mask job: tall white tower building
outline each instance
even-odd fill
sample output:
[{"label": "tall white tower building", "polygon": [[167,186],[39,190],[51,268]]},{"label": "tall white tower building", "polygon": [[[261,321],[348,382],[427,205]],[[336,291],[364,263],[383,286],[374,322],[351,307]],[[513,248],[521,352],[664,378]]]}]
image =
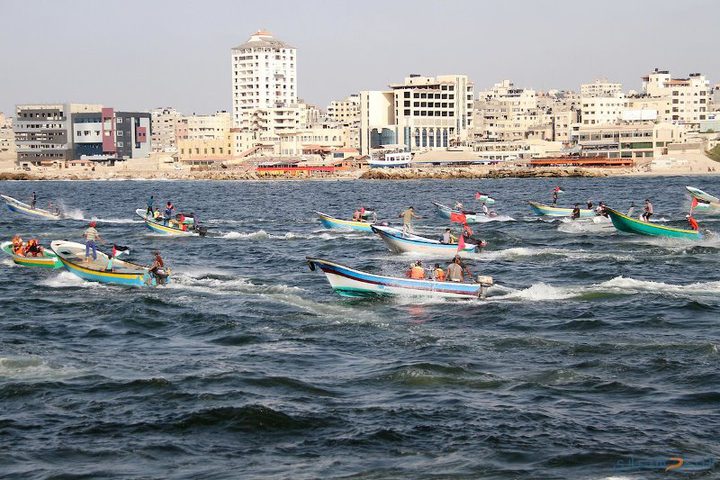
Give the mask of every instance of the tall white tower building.
[{"label": "tall white tower building", "polygon": [[276,39],[269,31],[259,30],[249,37],[248,41],[232,49],[232,65],[233,123],[236,128],[252,129],[252,119],[256,110],[282,109],[297,104],[296,48]]}]

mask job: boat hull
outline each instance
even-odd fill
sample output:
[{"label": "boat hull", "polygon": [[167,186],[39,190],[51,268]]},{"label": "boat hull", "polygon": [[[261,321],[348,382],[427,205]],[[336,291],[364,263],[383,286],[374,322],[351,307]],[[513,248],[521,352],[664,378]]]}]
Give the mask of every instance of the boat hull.
[{"label": "boat hull", "polygon": [[12,212],[20,214],[28,217],[49,220],[58,220],[62,219],[62,216],[48,211],[36,208],[34,210],[31,206],[11,197],[4,195],[0,195],[0,197],[5,202],[8,209]]},{"label": "boat hull", "polygon": [[634,219],[613,209],[607,209],[607,210],[613,224],[616,229],[623,232],[647,236],[654,236],[674,238],[679,238],[696,240],[702,237],[699,231],[682,229],[661,225]]},{"label": "boat hull", "polygon": [[462,255],[477,252],[477,246],[473,244],[467,244],[463,250],[459,251],[457,244],[444,244],[437,241],[414,235],[403,235],[401,230],[382,226],[373,226],[373,230],[383,241],[392,252],[397,253],[414,253],[441,258],[451,258],[458,254]]},{"label": "boat hull", "polygon": [[12,250],[12,242],[5,242],[0,245],[0,249],[10,256],[12,257],[14,263],[26,267],[34,267],[52,269],[62,268],[62,264],[59,258],[53,253],[44,248],[43,257],[27,257],[14,254]]},{"label": "boat hull", "polygon": [[192,236],[197,234],[192,230],[183,230],[173,227],[165,225],[152,219],[147,218],[145,214],[146,211],[142,209],[137,209],[135,213],[143,219],[147,228],[154,233],[162,235],[173,236]]},{"label": "boat hull", "polygon": [[450,282],[440,282],[429,280],[418,280],[376,275],[358,270],[330,261],[314,258],[307,258],[310,269],[321,268],[333,290],[340,295],[350,297],[417,296],[426,296],[444,298],[467,299],[477,299],[483,296],[489,285],[485,284],[473,284]]},{"label": "boat hull", "polygon": [[[530,201],[532,202],[528,202],[531,208],[535,214],[540,216],[563,217],[571,217],[573,209],[571,208],[563,208],[550,206]],[[593,217],[597,215],[594,210],[586,209],[580,209],[580,217],[583,218]]]},{"label": "boat hull", "polygon": [[[448,206],[435,202],[433,202],[438,212],[443,218],[450,219],[452,213],[460,214],[462,212],[458,210],[455,210]],[[485,215],[479,215],[475,213],[465,213],[465,218],[467,223],[481,223],[480,217],[485,218]]]},{"label": "boat hull", "polygon": [[[109,257],[101,252],[97,252],[98,260],[84,265],[81,259],[84,255],[84,245],[72,242],[55,241],[50,245],[53,251],[59,258],[66,270],[85,280],[106,284],[140,287],[157,286],[157,281],[147,268],[128,262],[113,260],[119,268],[113,272],[99,267],[108,263]],[[168,277],[165,283],[170,282]]]},{"label": "boat hull", "polygon": [[326,228],[331,229],[352,230],[372,233],[371,224],[366,222],[360,222],[343,220],[332,217],[321,212],[315,212],[319,217],[321,224]]}]

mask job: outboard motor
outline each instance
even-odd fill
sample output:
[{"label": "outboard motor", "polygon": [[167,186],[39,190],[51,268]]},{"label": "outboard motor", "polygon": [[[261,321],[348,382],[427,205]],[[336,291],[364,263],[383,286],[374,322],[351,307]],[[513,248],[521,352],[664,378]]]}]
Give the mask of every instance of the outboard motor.
[{"label": "outboard motor", "polygon": [[202,225],[197,225],[195,228],[198,233],[201,237],[205,237],[207,233],[208,230],[206,226]]}]

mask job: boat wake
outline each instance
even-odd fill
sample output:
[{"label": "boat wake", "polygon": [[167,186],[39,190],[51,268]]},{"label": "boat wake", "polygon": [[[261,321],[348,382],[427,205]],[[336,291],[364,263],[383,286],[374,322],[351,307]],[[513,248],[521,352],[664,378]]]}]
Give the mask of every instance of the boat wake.
[{"label": "boat wake", "polygon": [[605,282],[586,286],[555,286],[544,283],[536,283],[525,289],[517,290],[502,286],[498,286],[490,290],[488,300],[548,301],[572,299],[585,300],[591,300],[607,296],[636,295],[650,292],[679,298],[716,297],[720,291],[720,281],[714,282],[696,283],[685,285],[677,285],[636,279],[619,276]]},{"label": "boat wake", "polygon": [[55,288],[75,288],[79,287],[84,288],[107,288],[107,286],[97,282],[92,282],[86,281],[75,275],[67,271],[61,270],[56,275],[50,276],[40,281],[39,284],[46,287]]},{"label": "boat wake", "polygon": [[[368,322],[377,323],[378,319],[366,312],[360,313],[356,310],[336,303],[321,303],[310,298],[302,288],[283,284],[276,284],[272,285],[254,282],[251,279],[229,275],[215,271],[207,272],[176,272],[173,277],[173,282],[168,285],[169,289],[190,291],[196,294],[217,295],[221,296],[242,294],[252,297],[269,299],[271,303],[280,302],[300,309],[319,316],[332,317],[338,321],[347,322]],[[194,296],[187,301],[197,302],[197,298]]]}]

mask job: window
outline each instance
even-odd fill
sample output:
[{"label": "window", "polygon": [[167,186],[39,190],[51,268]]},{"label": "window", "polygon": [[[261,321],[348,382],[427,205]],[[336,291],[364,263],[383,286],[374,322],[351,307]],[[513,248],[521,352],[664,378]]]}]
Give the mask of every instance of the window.
[{"label": "window", "polygon": [[116,119],[116,123],[119,124],[123,123],[123,118],[121,117],[117,117]]},{"label": "window", "polygon": [[118,130],[117,132],[117,136],[120,137],[121,137],[125,134],[124,133],[122,130]]},{"label": "window", "polygon": [[118,148],[123,148],[124,144],[122,141],[118,141],[117,144]]}]

